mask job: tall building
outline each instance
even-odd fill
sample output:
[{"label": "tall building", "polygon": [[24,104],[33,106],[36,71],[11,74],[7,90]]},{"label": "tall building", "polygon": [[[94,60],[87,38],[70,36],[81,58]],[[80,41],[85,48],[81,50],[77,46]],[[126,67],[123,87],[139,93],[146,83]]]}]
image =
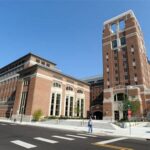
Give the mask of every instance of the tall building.
[{"label": "tall building", "polygon": [[90,89],[89,84],[86,83],[70,76],[66,75],[61,72],[56,68],[56,64],[52,62],[33,54],[30,53],[26,55],[7,65],[0,69],[0,117],[8,117],[12,116],[13,119],[22,120],[20,119],[27,120],[31,120],[33,115],[36,110],[42,110],[44,116],[54,116],[61,117],[59,116],[68,117],[87,117],[87,112],[89,112],[89,105]]},{"label": "tall building", "polygon": [[101,77],[99,75],[90,77],[84,79],[83,81],[89,83],[90,85],[90,111],[91,115],[95,117],[95,119],[99,119],[102,120],[103,118],[103,87],[104,89],[103,84],[103,77]]},{"label": "tall building", "polygon": [[104,89],[103,119],[116,120],[123,118],[126,113],[121,111],[122,103],[123,99],[127,97],[133,101],[138,100],[140,103],[140,109],[138,113],[141,117],[150,110],[150,71],[150,65],[146,53],[142,31],[138,21],[134,15],[133,11],[130,10],[128,11],[108,20],[104,22],[103,35],[102,43],[103,45],[103,67]]}]

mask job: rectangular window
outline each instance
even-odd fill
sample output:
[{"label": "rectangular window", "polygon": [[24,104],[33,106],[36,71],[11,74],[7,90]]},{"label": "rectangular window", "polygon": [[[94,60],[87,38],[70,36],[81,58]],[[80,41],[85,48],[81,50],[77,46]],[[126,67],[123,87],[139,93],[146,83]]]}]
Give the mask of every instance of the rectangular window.
[{"label": "rectangular window", "polygon": [[43,61],[40,63],[43,65],[45,65],[45,62]]},{"label": "rectangular window", "polygon": [[128,75],[125,75],[125,80],[128,80]]},{"label": "rectangular window", "polygon": [[26,92],[22,92],[22,94],[20,106],[19,114],[25,114],[26,106],[27,101],[27,97],[28,93]]},{"label": "rectangular window", "polygon": [[40,63],[40,60],[38,59],[35,60],[37,61],[35,62]]},{"label": "rectangular window", "polygon": [[122,19],[119,23],[119,28],[120,30],[124,30],[125,28],[125,21],[123,20]]},{"label": "rectangular window", "polygon": [[78,98],[77,105],[77,115],[79,118],[80,108],[80,100]]},{"label": "rectangular window", "polygon": [[51,102],[51,110],[50,115],[53,115],[54,106],[55,94],[53,92]]},{"label": "rectangular window", "polygon": [[84,107],[84,101],[85,100],[81,99],[81,116],[83,119]]},{"label": "rectangular window", "polygon": [[73,97],[70,97],[70,109],[69,116],[73,116]]},{"label": "rectangular window", "polygon": [[56,99],[56,104],[55,115],[58,116],[59,116],[60,110],[60,94],[57,94]]},{"label": "rectangular window", "polygon": [[121,37],[120,40],[121,45],[125,45],[126,44],[126,40],[125,37]]},{"label": "rectangular window", "polygon": [[65,112],[65,116],[68,116],[68,105],[69,97],[67,95],[66,99]]},{"label": "rectangular window", "polygon": [[117,48],[117,40],[113,40],[112,43],[112,48]]},{"label": "rectangular window", "polygon": [[111,32],[114,33],[117,31],[117,25],[116,24],[112,24],[111,27]]},{"label": "rectangular window", "polygon": [[49,67],[50,67],[50,64],[47,63],[46,66]]}]

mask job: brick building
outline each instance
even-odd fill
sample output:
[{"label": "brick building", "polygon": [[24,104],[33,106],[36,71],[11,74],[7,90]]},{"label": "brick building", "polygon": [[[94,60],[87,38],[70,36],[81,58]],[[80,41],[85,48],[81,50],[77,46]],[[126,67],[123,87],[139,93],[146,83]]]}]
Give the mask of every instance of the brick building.
[{"label": "brick building", "polygon": [[126,96],[132,101],[138,100],[140,103],[140,109],[138,113],[139,116],[142,116],[150,110],[150,65],[146,53],[143,36],[140,25],[133,12],[130,10],[128,11],[108,20],[104,22],[103,35],[102,43],[103,45],[103,65],[104,87],[104,95],[103,112],[104,114],[103,119],[116,120],[123,118],[126,112],[122,112],[120,109],[122,106],[122,101]]},{"label": "brick building", "polygon": [[33,54],[30,53],[9,64],[0,69],[0,117],[10,117],[12,114],[12,118],[15,118],[19,120],[23,117],[24,120],[31,120],[33,114],[36,110],[41,109],[44,116],[56,116],[61,117],[59,116],[72,117],[87,117],[87,113],[89,110],[89,101],[90,91],[89,84],[62,73],[56,68],[56,64]]},{"label": "brick building", "polygon": [[85,82],[89,83],[90,85],[90,111],[91,115],[95,117],[97,119],[101,119],[102,121],[103,117],[103,77],[97,76],[91,76],[93,77],[89,77],[83,80]]}]

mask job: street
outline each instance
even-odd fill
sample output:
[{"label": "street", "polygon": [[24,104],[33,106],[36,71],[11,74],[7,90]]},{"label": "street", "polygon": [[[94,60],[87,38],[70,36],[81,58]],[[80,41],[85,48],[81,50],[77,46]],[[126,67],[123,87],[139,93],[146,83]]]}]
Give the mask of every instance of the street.
[{"label": "street", "polygon": [[54,129],[44,128],[31,126],[21,125],[10,123],[6,123],[0,122],[0,150],[23,150],[27,149],[44,150],[78,150],[101,150],[116,149],[133,150],[131,149],[138,150],[149,150],[150,142],[150,141],[130,139],[125,137],[113,137],[102,135],[96,135],[88,134],[84,132],[78,132],[66,131]]}]

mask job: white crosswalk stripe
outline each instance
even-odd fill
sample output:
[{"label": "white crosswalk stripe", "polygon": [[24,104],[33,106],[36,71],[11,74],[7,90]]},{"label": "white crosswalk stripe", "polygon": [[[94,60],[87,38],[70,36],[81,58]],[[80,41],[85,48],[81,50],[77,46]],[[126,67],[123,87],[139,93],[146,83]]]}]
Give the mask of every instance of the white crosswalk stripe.
[{"label": "white crosswalk stripe", "polygon": [[75,138],[86,139],[88,137],[74,135],[66,134],[66,136],[75,137]]},{"label": "white crosswalk stripe", "polygon": [[71,138],[61,136],[53,135],[55,136],[51,136],[55,138],[63,139],[71,141],[75,139]]},{"label": "white crosswalk stripe", "polygon": [[90,137],[97,137],[97,136],[90,134],[78,134],[78,135]]},{"label": "white crosswalk stripe", "polygon": [[56,141],[44,138],[40,137],[35,137],[34,139],[44,142],[50,143],[53,144],[58,143],[58,141]]},{"label": "white crosswalk stripe", "polygon": [[123,137],[119,138],[117,138],[109,140],[101,141],[102,142],[97,142],[94,144],[106,144],[118,141],[127,139],[129,138]]},{"label": "white crosswalk stripe", "polygon": [[19,140],[13,140],[15,141],[11,141],[11,143],[18,145],[27,149],[38,147],[35,145],[33,145],[29,143]]}]

